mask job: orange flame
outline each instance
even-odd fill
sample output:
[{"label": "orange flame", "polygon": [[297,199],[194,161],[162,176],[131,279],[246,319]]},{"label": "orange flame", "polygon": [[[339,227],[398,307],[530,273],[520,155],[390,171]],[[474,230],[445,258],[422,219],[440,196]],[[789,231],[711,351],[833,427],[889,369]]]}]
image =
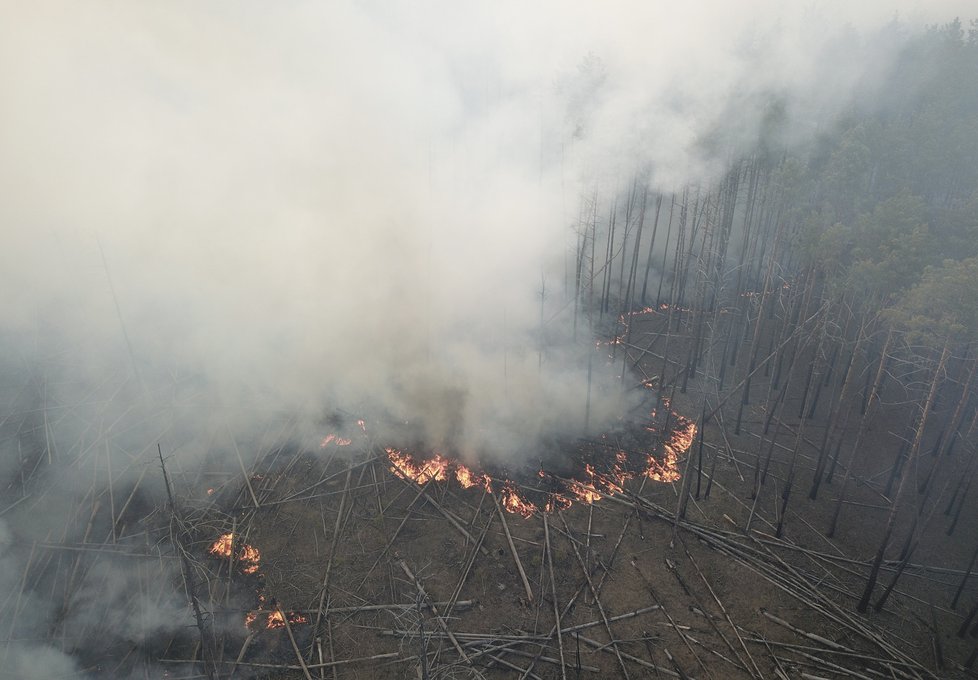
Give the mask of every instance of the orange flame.
[{"label": "orange flame", "polygon": [[678,424],[672,431],[669,440],[664,443],[665,459],[660,462],[649,456],[649,464],[648,477],[654,481],[667,482],[675,482],[681,478],[678,462],[680,456],[690,448],[695,438],[697,430],[695,422],[674,414]]},{"label": "orange flame", "polygon": [[594,503],[602,498],[602,494],[591,486],[590,486],[572,479],[569,483],[568,491],[578,500],[588,504]]},{"label": "orange flame", "polygon": [[[628,453],[620,450],[614,455],[614,462],[603,460],[600,467],[606,468],[600,472],[590,463],[585,464],[582,477],[577,479],[557,478],[540,469],[537,476],[552,483],[551,490],[540,508],[519,492],[517,483],[508,479],[495,480],[486,473],[474,471],[459,462],[438,454],[428,459],[421,459],[393,448],[386,449],[392,472],[400,478],[422,485],[430,481],[445,482],[452,476],[464,490],[480,486],[491,493],[495,482],[502,506],[506,511],[528,518],[538,511],[551,512],[568,508],[574,500],[591,504],[605,496],[623,493],[626,482],[641,474],[658,482],[673,482],[680,479],[679,459],[691,447],[697,432],[696,422],[672,412],[674,424],[663,446],[664,457],[661,461],[651,454],[646,455],[646,469],[636,469],[634,455],[630,466]],[[663,404],[668,408],[668,400],[663,399]],[[646,427],[650,431],[655,432],[655,427]]]},{"label": "orange flame", "polygon": [[320,444],[320,448],[325,448],[332,444],[340,447],[352,445],[352,439],[340,437],[332,432],[323,439]]},{"label": "orange flame", "polygon": [[[248,574],[253,574],[258,571],[261,558],[260,551],[253,546],[246,544],[242,544],[238,546],[237,555],[237,560],[243,573]],[[224,559],[229,559],[232,555],[235,540],[234,534],[229,532],[222,535],[211,545],[208,551],[213,556]]]},{"label": "orange flame", "polygon": [[246,574],[255,574],[258,570],[261,557],[259,550],[252,546],[246,544],[241,547],[240,561],[242,564],[242,571]]},{"label": "orange flame", "polygon": [[572,505],[572,501],[565,496],[557,494],[552,494],[548,499],[544,506],[544,512],[549,513],[565,510]]},{"label": "orange flame", "polygon": [[491,480],[487,475],[475,473],[463,465],[458,464],[455,473],[457,480],[463,488],[467,489],[476,486],[481,486],[491,493]]},{"label": "orange flame", "polygon": [[450,461],[437,454],[432,458],[418,463],[409,455],[392,448],[387,448],[388,457],[392,465],[391,469],[397,476],[423,485],[430,480],[441,481],[447,481],[447,472]]},{"label": "orange flame", "polygon": [[502,504],[505,509],[512,513],[521,515],[526,518],[532,517],[536,507],[521,497],[512,482],[508,482],[503,485],[500,493]]},{"label": "orange flame", "polygon": [[208,550],[209,553],[217,557],[224,558],[228,558],[232,555],[233,537],[233,533],[226,533],[219,537],[211,546]]},{"label": "orange flame", "polygon": [[276,610],[269,613],[266,620],[266,628],[270,629],[281,628],[285,627],[286,619],[290,625],[304,624],[308,622],[308,618],[297,613],[293,612],[284,613],[280,610]]},{"label": "orange flame", "polygon": [[[253,546],[246,544],[237,545],[236,557],[241,571],[245,574],[255,574],[259,571],[261,556],[260,551]],[[308,622],[308,618],[297,612],[287,612],[283,615],[281,610],[276,609],[267,613],[266,618],[266,628],[272,629],[284,627],[286,619],[290,624],[303,624]],[[233,532],[222,534],[210,547],[207,552],[219,558],[228,559],[235,553],[235,537]],[[258,592],[258,609],[246,613],[244,620],[245,627],[250,628],[254,625],[260,615],[265,613],[264,608],[267,599],[263,592]]]}]

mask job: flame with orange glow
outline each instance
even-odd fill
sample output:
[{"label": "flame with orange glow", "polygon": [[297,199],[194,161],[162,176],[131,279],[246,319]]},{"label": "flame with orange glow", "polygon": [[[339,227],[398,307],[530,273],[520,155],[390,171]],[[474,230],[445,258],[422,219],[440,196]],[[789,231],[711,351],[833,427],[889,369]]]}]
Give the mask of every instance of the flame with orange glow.
[{"label": "flame with orange glow", "polygon": [[512,513],[521,515],[528,519],[537,509],[534,505],[522,498],[516,487],[515,482],[505,482],[502,486],[500,494],[502,504],[505,510]]},{"label": "flame with orange glow", "polygon": [[[580,472],[573,477],[560,477],[541,469],[535,474],[543,489],[530,489],[503,475],[494,476],[487,471],[477,471],[455,459],[436,453],[427,459],[393,448],[386,449],[391,472],[402,479],[422,485],[432,482],[447,482],[454,478],[464,490],[477,487],[498,495],[502,507],[509,512],[528,518],[536,512],[551,512],[568,508],[575,501],[591,504],[603,497],[622,493],[628,480],[641,476],[660,482],[673,482],[680,479],[679,458],[692,446],[697,430],[696,423],[672,411],[672,424],[668,436],[662,443],[662,460],[651,454],[618,450],[611,454],[604,450],[591,453],[592,462],[585,462]],[[532,500],[530,491],[542,496],[539,501]],[[655,432],[656,427],[646,427],[646,431]],[[668,400],[662,399],[664,407],[669,408]]]},{"label": "flame with orange glow", "polygon": [[691,309],[673,305],[663,302],[658,305],[658,307],[648,306],[620,314],[617,320],[621,330],[617,335],[608,340],[595,342],[597,347],[606,346],[622,345],[628,333],[628,328],[630,323],[633,318],[652,314],[665,313],[671,310],[686,313],[693,311]]},{"label": "flame with orange glow", "polygon": [[233,548],[233,533],[226,533],[218,538],[211,546],[208,550],[209,553],[217,557],[224,558],[228,558],[231,556]]},{"label": "flame with orange glow", "polygon": [[[218,537],[208,550],[209,555],[222,559],[229,559],[234,555],[240,569],[244,574],[253,575],[257,574],[260,566],[261,554],[257,548],[248,544],[236,545],[235,536],[231,531]],[[264,615],[266,622],[265,627],[269,629],[281,628],[285,626],[285,619],[291,624],[301,624],[309,622],[306,617],[296,612],[285,612],[284,616],[280,609],[268,611],[264,609],[266,599],[264,593],[258,592],[258,609],[246,613],[244,623],[246,628],[251,628],[256,622],[260,615]]]},{"label": "flame with orange glow", "polygon": [[287,620],[290,625],[294,625],[308,623],[308,618],[296,612],[284,612],[278,609],[268,613],[266,620],[266,628],[271,629],[280,628],[284,628]]},{"label": "flame with orange glow", "polygon": [[339,437],[338,435],[330,433],[320,442],[320,448],[326,448],[332,445],[339,447],[351,446],[352,440],[348,438]]},{"label": "flame with orange glow", "polygon": [[[235,555],[238,566],[244,574],[254,574],[258,571],[261,558],[260,551],[253,546],[246,544],[239,544]],[[235,539],[234,534],[229,532],[220,536],[210,547],[207,551],[213,556],[224,559],[230,559],[235,547]]]},{"label": "flame with orange glow", "polygon": [[666,482],[674,482],[679,480],[680,476],[678,463],[680,456],[689,450],[695,438],[697,429],[695,422],[679,416],[677,426],[672,429],[670,437],[663,445],[665,456],[664,460],[660,462],[649,456],[649,469],[646,476],[655,481]]},{"label": "flame with orange glow", "polygon": [[476,486],[484,487],[487,491],[491,491],[491,480],[487,475],[475,473],[463,465],[458,464],[455,473],[457,480],[462,487],[466,489]]}]

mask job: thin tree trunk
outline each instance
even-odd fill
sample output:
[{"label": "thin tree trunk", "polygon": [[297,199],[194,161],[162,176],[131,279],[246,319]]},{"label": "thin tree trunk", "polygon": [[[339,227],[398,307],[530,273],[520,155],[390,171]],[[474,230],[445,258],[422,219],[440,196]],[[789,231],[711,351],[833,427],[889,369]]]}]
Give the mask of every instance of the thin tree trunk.
[{"label": "thin tree trunk", "polygon": [[747,369],[747,379],[743,388],[741,401],[735,426],[735,434],[740,434],[743,412],[749,402],[750,396],[751,376],[755,367],[761,332],[764,306],[768,296],[775,262],[775,257],[777,250],[777,241],[775,247],[775,252],[771,255],[764,281],[764,285],[758,308],[758,313],[753,332],[751,346],[749,350],[750,359]]},{"label": "thin tree trunk", "polygon": [[186,549],[183,521],[180,511],[173,499],[172,490],[159,444],[158,453],[166,490],[174,530],[173,534],[180,559],[184,583],[192,608],[199,636],[201,661],[205,674],[209,680],[213,680],[216,675],[216,669],[213,663],[212,645],[207,634],[196,586],[196,582]]},{"label": "thin tree trunk", "polygon": [[641,305],[645,307],[646,303],[648,283],[653,263],[653,257],[663,196],[659,194],[656,201],[656,210],[648,252],[645,275],[643,281],[641,297]]},{"label": "thin tree trunk", "polygon": [[826,536],[830,538],[834,536],[837,528],[842,506],[846,496],[846,486],[849,479],[866,430],[869,413],[869,407],[877,396],[885,366],[887,353],[893,336],[891,330],[887,337],[881,352],[876,373],[872,383],[867,380],[867,388],[862,415],[853,445],[852,450],[846,470],[841,483],[832,518]]},{"label": "thin tree trunk", "polygon": [[978,545],[976,545],[964,574],[950,605],[952,609],[956,609],[960,597],[971,574],[978,556]]},{"label": "thin tree trunk", "polygon": [[[816,500],[823,476],[828,458],[829,441],[835,430],[838,416],[848,394],[855,362],[850,361],[844,375],[838,396],[832,404],[820,447],[819,456],[816,463],[816,467],[813,477],[813,482],[809,494],[809,499]],[[861,325],[853,350],[854,355],[858,351],[865,336],[865,325]]]},{"label": "thin tree trunk", "polygon": [[666,240],[663,251],[663,256],[659,279],[659,283],[656,298],[656,308],[661,307],[662,301],[661,297],[663,284],[665,276],[666,266],[669,250],[669,245],[671,238],[673,219],[675,211],[676,199],[675,192],[671,197],[669,220],[667,227]]},{"label": "thin tree trunk", "polygon": [[[863,594],[857,606],[857,610],[861,613],[866,613],[879,574],[879,570],[894,529],[904,490],[906,481],[910,476],[905,474],[902,478],[891,506],[883,536],[872,565]],[[941,377],[949,354],[948,342],[945,342],[938,363],[934,370],[929,392],[923,407],[912,446],[907,460],[912,463],[918,454],[926,425],[941,381]]]}]

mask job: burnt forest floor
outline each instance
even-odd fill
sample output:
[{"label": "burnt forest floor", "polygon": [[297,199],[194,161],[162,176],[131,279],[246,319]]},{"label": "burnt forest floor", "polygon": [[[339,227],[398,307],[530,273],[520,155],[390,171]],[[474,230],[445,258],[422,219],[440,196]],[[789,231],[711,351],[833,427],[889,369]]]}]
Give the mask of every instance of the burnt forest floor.
[{"label": "burnt forest floor", "polygon": [[[822,485],[817,501],[808,498],[818,445],[824,431],[827,404],[805,421],[782,538],[774,532],[800,423],[798,395],[788,394],[767,478],[755,502],[751,497],[757,460],[771,439],[762,435],[768,377],[758,372],[739,435],[733,431],[740,395],[731,398],[706,426],[701,461],[696,441],[684,460],[685,478],[673,483],[631,480],[624,493],[543,516],[499,513],[494,499],[481,488],[463,489],[453,482],[418,485],[393,475],[381,444],[367,437],[333,456],[296,452],[266,457],[250,475],[251,490],[231,474],[217,489],[215,504],[225,509],[211,524],[216,533],[198,536],[202,547],[226,530],[262,552],[260,569],[248,575],[232,560],[202,558],[211,573],[205,598],[224,603],[220,669],[239,677],[274,678],[806,678],[965,678],[962,666],[976,642],[956,634],[976,591],[969,583],[955,612],[949,607],[973,548],[974,511],[967,507],[954,541],[945,536],[948,518],[938,512],[927,516],[920,547],[881,611],[855,612],[890,506],[883,490],[909,411],[895,404],[877,414],[854,462],[836,537],[825,538],[849,454],[845,448],[832,484]],[[716,381],[700,372],[681,389],[678,379],[665,383],[675,411],[692,418],[718,403]],[[681,335],[670,339],[670,359],[664,362],[659,349],[645,353],[635,370],[638,377],[677,376],[686,349]],[[663,321],[648,317],[631,329],[634,348],[654,346]],[[277,606],[292,623],[269,629],[263,622]],[[691,495],[683,521],[674,521],[685,482]],[[882,572],[874,601],[893,576],[890,562]],[[901,546],[896,539],[886,558],[894,561]],[[245,628],[248,611],[257,611],[256,622]],[[744,531],[754,505],[751,533]]]}]

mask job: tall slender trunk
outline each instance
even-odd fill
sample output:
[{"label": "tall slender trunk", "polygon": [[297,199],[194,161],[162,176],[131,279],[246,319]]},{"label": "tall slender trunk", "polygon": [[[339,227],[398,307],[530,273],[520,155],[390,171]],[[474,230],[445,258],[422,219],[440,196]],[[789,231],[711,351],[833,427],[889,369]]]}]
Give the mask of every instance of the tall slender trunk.
[{"label": "tall slender trunk", "polygon": [[637,190],[637,176],[633,181],[629,194],[626,207],[622,241],[619,251],[621,255],[620,261],[618,301],[621,306],[625,303],[625,287],[626,283],[625,270],[628,241],[632,224],[632,217],[634,209],[635,198]]},{"label": "tall slender trunk", "polygon": [[[818,492],[822,482],[828,457],[829,443],[831,436],[835,434],[835,429],[840,410],[845,402],[851,382],[855,361],[850,361],[844,375],[838,395],[832,404],[820,447],[812,484],[808,497],[813,500],[817,499]],[[854,355],[858,351],[865,336],[865,323],[860,327],[853,351]]]},{"label": "tall slender trunk", "polygon": [[763,318],[763,309],[769,293],[778,246],[778,239],[776,239],[774,250],[771,254],[758,307],[758,314],[755,322],[751,345],[749,352],[750,358],[746,373],[747,378],[742,391],[742,396],[735,426],[735,433],[740,434],[743,414],[744,410],[749,403],[750,395],[751,379],[756,363]]},{"label": "tall slender trunk", "polygon": [[669,244],[671,239],[673,219],[675,211],[676,201],[675,193],[672,193],[668,226],[667,227],[666,240],[663,250],[663,256],[660,270],[659,283],[656,296],[656,308],[660,307],[662,303],[662,291],[663,283],[665,278],[666,266],[669,250]]},{"label": "tall slender trunk", "polygon": [[978,545],[976,545],[963,576],[950,605],[952,609],[956,609],[960,597],[962,593],[974,567],[975,563],[978,558]]},{"label": "tall slender trunk", "polygon": [[[795,479],[797,458],[801,447],[804,442],[804,434],[807,421],[804,417],[800,416],[786,480],[782,496],[782,502],[775,535],[779,538],[783,535],[783,529],[787,511]],[[809,398],[809,391],[806,386],[806,392],[803,394],[801,411],[802,415]],[[824,330],[819,335],[819,339],[814,353],[818,356],[824,336]],[[790,373],[788,378],[790,382]]]},{"label": "tall slender trunk", "polygon": [[841,483],[831,521],[825,536],[834,537],[837,528],[842,506],[846,496],[846,486],[849,479],[866,430],[871,406],[878,393],[886,363],[886,359],[893,335],[891,331],[887,336],[881,351],[876,373],[871,385],[868,385],[866,393],[867,397],[864,401],[866,408],[862,410],[862,415],[845,472]]},{"label": "tall slender trunk", "polygon": [[[882,540],[874,558],[864,591],[857,607],[858,612],[864,613],[867,609],[879,575],[880,567],[892,536],[906,483],[910,475],[903,475],[890,509]],[[941,381],[941,377],[949,354],[949,343],[946,341],[934,371],[929,391],[925,401],[908,458],[909,462],[914,462],[919,451],[925,428]]]},{"label": "tall slender trunk", "polygon": [[197,591],[196,581],[187,551],[184,521],[178,506],[175,504],[168,474],[166,470],[161,448],[158,443],[158,454],[163,475],[171,518],[171,526],[172,536],[178,550],[186,592],[191,604],[199,636],[201,663],[206,676],[211,680],[216,677],[217,671],[214,659],[212,640],[206,631],[206,626]]},{"label": "tall slender trunk", "polygon": [[652,233],[648,250],[648,254],[645,273],[643,281],[641,296],[641,306],[646,306],[647,291],[649,278],[653,263],[653,257],[663,196],[659,194],[656,201],[656,210],[653,225]]},{"label": "tall slender trunk", "polygon": [[608,217],[608,239],[605,246],[604,268],[601,279],[601,310],[599,316],[604,316],[608,309],[608,299],[611,294],[611,264],[614,259],[615,245],[615,226],[618,216],[618,201],[616,198],[611,204],[611,211]]},{"label": "tall slender trunk", "polygon": [[[627,314],[631,311],[633,304],[633,299],[635,292],[635,282],[637,275],[639,257],[645,219],[648,194],[648,190],[646,187],[643,191],[639,212],[638,223],[633,249],[631,266],[624,298],[624,305],[623,313]],[[630,334],[631,324],[629,324],[629,332]]]}]

